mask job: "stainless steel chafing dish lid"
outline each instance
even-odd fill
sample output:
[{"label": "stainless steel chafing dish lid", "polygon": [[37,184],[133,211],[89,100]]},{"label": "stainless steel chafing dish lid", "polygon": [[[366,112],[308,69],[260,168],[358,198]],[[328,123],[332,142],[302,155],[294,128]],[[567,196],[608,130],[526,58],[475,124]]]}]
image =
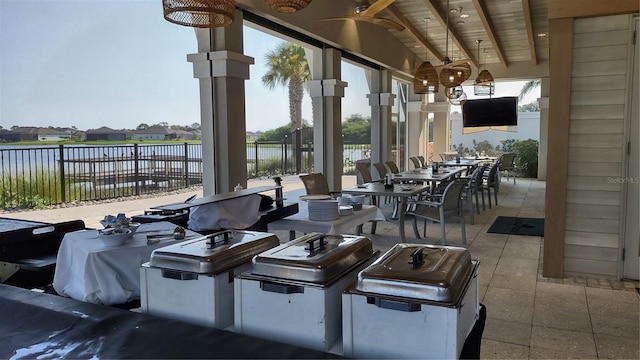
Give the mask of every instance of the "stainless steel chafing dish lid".
[{"label": "stainless steel chafing dish lid", "polygon": [[203,274],[216,274],[249,261],[257,254],[279,245],[279,238],[273,234],[249,231],[228,230],[156,249],[152,252],[149,265],[158,268]]},{"label": "stainless steel chafing dish lid", "polygon": [[457,302],[473,272],[473,266],[469,251],[463,247],[419,245],[420,244],[397,244],[368,267],[360,272],[356,283],[356,290],[361,292],[398,297],[439,302],[450,304]]},{"label": "stainless steel chafing dish lid", "polygon": [[329,235],[318,233],[311,233],[257,255],[253,259],[251,274],[289,280],[325,285],[372,257],[374,253],[371,241],[367,237],[348,235]]}]

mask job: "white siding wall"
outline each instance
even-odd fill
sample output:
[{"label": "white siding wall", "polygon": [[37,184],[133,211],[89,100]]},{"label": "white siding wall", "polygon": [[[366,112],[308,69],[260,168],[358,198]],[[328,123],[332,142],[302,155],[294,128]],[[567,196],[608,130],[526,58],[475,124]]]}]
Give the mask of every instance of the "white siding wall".
[{"label": "white siding wall", "polygon": [[[577,275],[587,277],[616,278],[618,266],[621,194],[622,186],[614,179],[623,175],[623,139],[628,61],[629,33],[630,19],[628,15],[576,19],[574,25],[573,62],[569,146],[565,248],[565,275]],[[548,131],[554,131],[551,124]]]}]

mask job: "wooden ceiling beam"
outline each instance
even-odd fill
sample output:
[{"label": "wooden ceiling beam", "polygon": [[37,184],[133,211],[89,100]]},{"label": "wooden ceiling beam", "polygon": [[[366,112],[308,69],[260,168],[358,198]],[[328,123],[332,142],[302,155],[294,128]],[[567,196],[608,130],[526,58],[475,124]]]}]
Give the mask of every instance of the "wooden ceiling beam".
[{"label": "wooden ceiling beam", "polygon": [[506,67],[508,67],[508,63],[506,58],[504,54],[504,51],[497,38],[495,34],[494,27],[489,17],[483,2],[480,0],[473,0],[474,6],[483,24],[485,30],[489,38],[493,45],[495,51],[502,64]]},{"label": "wooden ceiling beam", "polygon": [[529,0],[522,0],[523,11],[525,22],[527,33],[527,37],[530,51],[531,55],[531,59],[532,65],[537,65],[537,57],[533,29],[531,16]]},{"label": "wooden ceiling beam", "polygon": [[[447,19],[449,15],[446,11],[441,8],[437,0],[423,0],[425,4],[430,11],[441,25],[446,32],[447,29]],[[460,36],[450,25],[449,30],[452,40],[457,46],[463,54],[475,67],[479,66],[478,60],[473,57],[471,52],[464,44],[461,40]]]},{"label": "wooden ceiling beam", "polygon": [[425,35],[418,29],[398,10],[396,6],[392,4],[385,9],[388,11],[396,18],[397,22],[401,23],[414,38],[420,43],[440,62],[445,58],[428,40]]}]

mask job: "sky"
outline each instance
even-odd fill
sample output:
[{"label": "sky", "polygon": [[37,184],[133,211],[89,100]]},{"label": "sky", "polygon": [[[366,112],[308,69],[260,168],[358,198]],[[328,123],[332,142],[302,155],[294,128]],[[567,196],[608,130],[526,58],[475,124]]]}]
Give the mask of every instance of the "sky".
[{"label": "sky", "polygon": [[[193,28],[176,25],[163,19],[161,0],[0,0],[0,126],[7,128],[14,126],[73,127],[84,130],[106,126],[116,129],[132,129],[142,123],[151,124],[166,122],[172,125],[189,125],[200,122],[198,80],[193,78],[192,64],[186,61],[187,54],[198,52]],[[247,131],[264,131],[289,123],[287,88],[278,86],[271,92],[259,80],[265,71],[264,54],[278,45],[282,40],[245,26],[245,54],[254,57],[255,64],[250,66],[250,80],[246,81]],[[357,114],[370,116],[364,70],[343,62],[343,80],[348,83],[343,100],[343,118]],[[310,100],[307,93],[303,102],[303,118],[311,119]],[[522,83],[514,87],[510,95],[518,95]]]}]

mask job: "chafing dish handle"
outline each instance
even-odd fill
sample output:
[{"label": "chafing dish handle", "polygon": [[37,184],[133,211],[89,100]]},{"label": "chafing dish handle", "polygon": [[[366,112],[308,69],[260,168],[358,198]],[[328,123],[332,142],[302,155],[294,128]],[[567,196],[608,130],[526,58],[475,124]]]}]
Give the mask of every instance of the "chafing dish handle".
[{"label": "chafing dish handle", "polygon": [[198,278],[198,274],[196,273],[192,273],[179,271],[175,271],[166,269],[162,269],[161,274],[162,277],[165,278],[179,280],[197,280]]},{"label": "chafing dish handle", "polygon": [[377,307],[394,310],[409,312],[417,312],[421,310],[421,304],[383,299],[375,297],[367,297],[367,303],[376,305]]},{"label": "chafing dish handle", "polygon": [[304,286],[289,285],[274,283],[266,281],[260,281],[260,288],[264,291],[285,294],[304,293]]},{"label": "chafing dish handle", "polygon": [[[324,248],[325,242],[324,235],[320,235],[322,236],[314,237],[307,241],[307,244],[309,244],[309,248],[305,248],[305,250],[309,250],[309,254],[308,257],[314,257],[315,255],[316,249],[319,250],[323,250]],[[319,244],[317,248],[314,246],[315,240],[319,240]]]}]

